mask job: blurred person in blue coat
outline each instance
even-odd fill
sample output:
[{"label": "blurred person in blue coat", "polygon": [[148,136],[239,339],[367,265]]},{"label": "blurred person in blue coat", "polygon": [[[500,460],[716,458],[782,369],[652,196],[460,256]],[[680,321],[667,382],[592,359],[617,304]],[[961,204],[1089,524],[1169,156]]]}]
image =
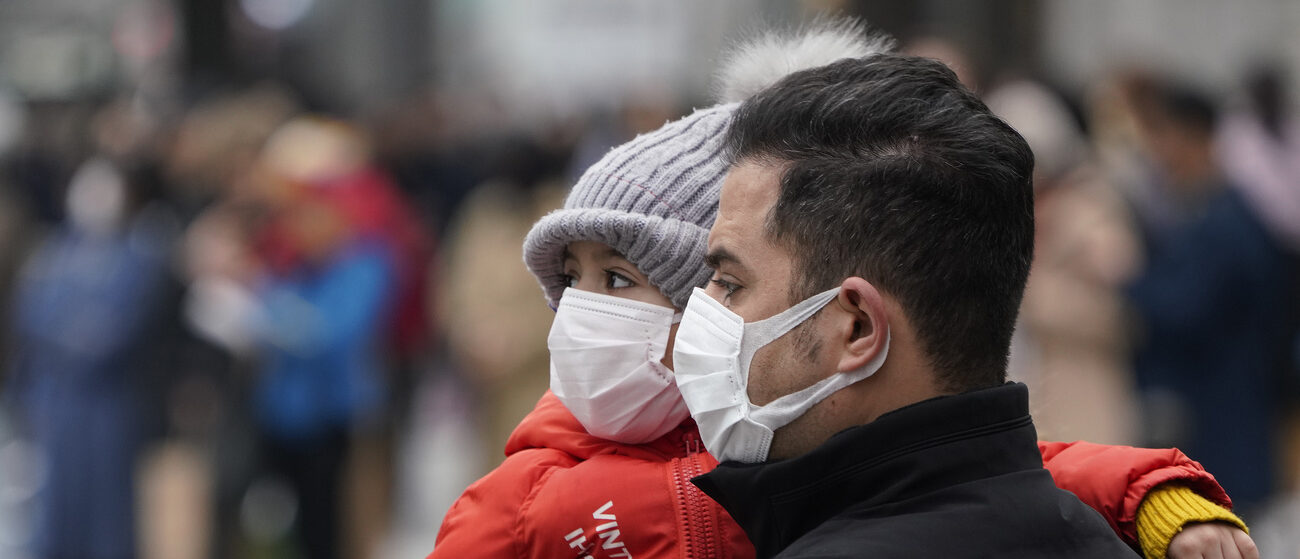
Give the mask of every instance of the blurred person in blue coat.
[{"label": "blurred person in blue coat", "polygon": [[1142,109],[1139,123],[1158,183],[1177,219],[1146,233],[1148,261],[1127,291],[1143,329],[1135,353],[1135,369],[1147,414],[1148,444],[1176,444],[1209,468],[1244,511],[1265,503],[1275,488],[1276,460],[1273,437],[1278,413],[1277,389],[1280,350],[1286,342],[1286,318],[1291,272],[1285,254],[1241,194],[1224,175],[1213,155],[1217,110],[1210,99],[1186,86],[1160,83],[1141,93],[1136,105]]},{"label": "blurred person in blue coat", "polygon": [[190,269],[196,280],[190,289],[187,316],[202,335],[255,358],[250,407],[258,441],[260,468],[287,480],[297,498],[296,543],[301,556],[309,559],[341,557],[344,473],[355,434],[380,420],[388,399],[383,347],[398,283],[401,256],[380,230],[368,229],[355,219],[356,206],[366,198],[341,196],[330,189],[347,189],[365,155],[331,124],[302,120],[287,124],[271,137],[261,156],[250,188],[267,217],[253,228],[238,223],[237,210],[218,207],[190,232]]},{"label": "blurred person in blue coat", "polygon": [[67,221],[38,248],[20,272],[11,307],[15,344],[6,399],[15,409],[26,434],[39,450],[44,471],[37,495],[32,550],[37,558],[131,558],[137,556],[134,464],[144,439],[137,371],[148,328],[160,308],[174,223],[159,208],[141,205],[140,184],[132,173],[105,158],[93,158],[79,167],[67,191]]},{"label": "blurred person in blue coat", "polygon": [[376,343],[394,279],[393,257],[381,243],[348,237],[346,222],[336,209],[324,203],[303,202],[291,211],[289,232],[299,243],[305,260],[293,271],[266,279],[260,288],[262,316],[257,334],[262,343],[260,376],[255,383],[254,408],[270,467],[291,481],[299,499],[299,542],[306,558],[339,557],[340,490],[352,427],[381,410],[384,382]]}]

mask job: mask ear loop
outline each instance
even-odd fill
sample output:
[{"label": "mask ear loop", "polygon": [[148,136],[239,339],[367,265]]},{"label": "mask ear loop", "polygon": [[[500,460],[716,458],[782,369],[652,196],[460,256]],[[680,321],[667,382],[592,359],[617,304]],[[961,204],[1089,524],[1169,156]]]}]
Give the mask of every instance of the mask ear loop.
[{"label": "mask ear loop", "polygon": [[812,296],[773,316],[759,321],[744,323],[739,356],[739,362],[741,377],[744,382],[748,382],[749,367],[756,352],[763,347],[776,340],[806,321],[830,303],[830,298],[837,298],[840,287],[838,286]]}]

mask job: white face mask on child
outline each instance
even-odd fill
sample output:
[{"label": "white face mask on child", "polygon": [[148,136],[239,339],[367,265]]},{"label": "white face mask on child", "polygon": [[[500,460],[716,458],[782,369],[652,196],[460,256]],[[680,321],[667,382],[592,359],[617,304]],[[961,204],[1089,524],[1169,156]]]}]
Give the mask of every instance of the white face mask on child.
[{"label": "white face mask on child", "polygon": [[673,308],[569,288],[561,296],[548,340],[551,367],[550,388],[591,435],[621,443],[636,444],[653,441],[675,428],[690,415],[674,380],[673,372],[660,362],[664,356],[671,328],[678,318]]}]

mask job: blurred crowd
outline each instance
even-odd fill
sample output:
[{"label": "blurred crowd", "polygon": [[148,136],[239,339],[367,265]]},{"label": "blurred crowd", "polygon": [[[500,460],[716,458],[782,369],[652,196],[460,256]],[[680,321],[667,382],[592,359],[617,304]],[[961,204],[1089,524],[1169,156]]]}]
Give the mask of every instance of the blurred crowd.
[{"label": "blurred crowd", "polygon": [[[306,109],[288,88],[270,82],[216,91],[172,104],[129,93],[91,102],[5,102],[0,159],[0,557],[412,557],[429,552],[442,513],[464,486],[500,461],[506,436],[548,386],[546,336],[552,314],[520,259],[521,240],[534,220],[561,204],[566,186],[609,148],[689,110],[691,101],[630,104],[618,111],[529,125],[505,121],[489,97],[427,91],[369,114],[323,114]],[[1300,129],[1283,69],[1260,64],[1226,94],[1150,70],[1124,67],[1082,91],[1063,91],[1024,75],[962,72],[993,109],[1026,136],[1036,155],[1037,250],[1012,356],[1012,377],[1028,383],[1041,438],[1180,447],[1218,477],[1248,521],[1262,527],[1261,548],[1299,546],[1291,533],[1268,539],[1269,517],[1284,518],[1300,478]],[[966,71],[959,49],[932,41],[914,47]]]},{"label": "blurred crowd", "polygon": [[[518,257],[521,238],[535,219],[561,203],[565,183],[607,148],[674,115],[679,108],[640,105],[619,113],[529,128],[504,123],[487,103],[427,93],[371,115],[349,117],[308,112],[284,86],[266,83],[205,96],[186,109],[169,113],[129,95],[99,102],[14,105],[24,113],[22,133],[4,153],[0,197],[5,312],[0,427],[0,555],[8,557],[347,557],[424,555],[431,548],[439,516],[464,486],[496,463],[509,432],[547,387],[546,335],[552,313]],[[395,532],[405,522],[409,539]]]}]

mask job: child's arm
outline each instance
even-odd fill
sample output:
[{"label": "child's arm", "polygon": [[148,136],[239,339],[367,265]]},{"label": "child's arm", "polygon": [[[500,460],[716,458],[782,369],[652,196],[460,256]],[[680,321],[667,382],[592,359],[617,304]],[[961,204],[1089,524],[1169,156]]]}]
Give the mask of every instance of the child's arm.
[{"label": "child's arm", "polygon": [[1188,487],[1173,483],[1166,483],[1150,491],[1139,508],[1136,524],[1143,553],[1148,558],[1170,557],[1175,559],[1221,556],[1227,559],[1258,559],[1259,554],[1244,522],[1228,510],[1198,495]]},{"label": "child's arm", "polygon": [[522,549],[518,536],[521,508],[539,486],[540,478],[550,472],[554,466],[572,466],[572,459],[565,460],[563,454],[547,450],[536,450],[512,455],[493,471],[468,487],[447,512],[435,540],[435,547],[426,559],[463,558],[520,559],[532,556]]},{"label": "child's arm", "polygon": [[[1039,442],[1045,467],[1051,472],[1058,486],[1073,493],[1090,506],[1099,511],[1115,531],[1129,544],[1144,551],[1148,557],[1162,558],[1167,550],[1181,551],[1188,546],[1184,541],[1218,545],[1220,540],[1205,536],[1212,530],[1199,528],[1187,532],[1190,537],[1180,538],[1178,547],[1170,544],[1188,525],[1215,521],[1226,522],[1245,530],[1245,525],[1229,511],[1231,501],[1212,475],[1176,449],[1150,449],[1077,442],[1073,443]],[[1235,542],[1235,536],[1229,531],[1220,533]]]}]

